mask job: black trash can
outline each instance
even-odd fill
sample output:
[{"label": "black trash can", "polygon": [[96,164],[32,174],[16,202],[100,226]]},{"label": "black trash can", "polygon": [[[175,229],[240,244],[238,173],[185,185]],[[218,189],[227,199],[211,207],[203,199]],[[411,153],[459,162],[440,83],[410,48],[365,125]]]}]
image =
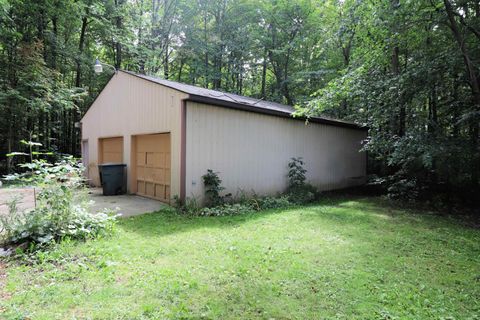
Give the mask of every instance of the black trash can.
[{"label": "black trash can", "polygon": [[103,189],[103,195],[117,195],[126,193],[126,173],[125,175],[126,164],[116,163],[106,163],[98,166],[99,168],[100,181]]}]

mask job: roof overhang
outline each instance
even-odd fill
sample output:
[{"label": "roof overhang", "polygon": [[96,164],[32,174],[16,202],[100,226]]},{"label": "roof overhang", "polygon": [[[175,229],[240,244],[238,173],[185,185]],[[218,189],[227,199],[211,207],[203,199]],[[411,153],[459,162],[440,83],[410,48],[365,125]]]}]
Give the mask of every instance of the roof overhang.
[{"label": "roof overhang", "polygon": [[[183,100],[213,105],[227,108],[245,111],[286,118],[294,120],[307,121],[313,123],[328,125],[359,130],[368,131],[368,127],[359,125],[353,122],[351,122],[323,117],[303,117],[293,116],[291,112],[274,109],[265,108],[233,101],[229,101],[222,99],[218,99],[206,96],[193,94],[188,92],[153,80],[132,72],[124,70],[117,70],[123,73],[150,82],[188,94],[188,98]],[[92,106],[103,91],[102,89],[90,106]],[[107,82],[108,85],[117,73],[114,73]],[[81,120],[82,122],[89,110],[84,114]]]},{"label": "roof overhang", "polygon": [[368,130],[368,127],[362,127],[354,123],[328,119],[327,118],[313,117],[305,118],[307,117],[295,117],[290,113],[277,110],[262,108],[257,107],[244,104],[226,101],[207,97],[198,95],[194,95],[190,94],[188,98],[183,100],[190,101],[200,103],[213,105],[239,110],[252,112],[296,120],[306,121],[314,123],[329,125],[360,130]]}]

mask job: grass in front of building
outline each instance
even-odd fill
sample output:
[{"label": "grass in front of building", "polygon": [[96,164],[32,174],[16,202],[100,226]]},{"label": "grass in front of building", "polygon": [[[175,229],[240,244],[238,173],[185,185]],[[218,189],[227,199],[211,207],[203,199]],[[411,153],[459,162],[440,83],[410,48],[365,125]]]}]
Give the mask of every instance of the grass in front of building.
[{"label": "grass in front of building", "polygon": [[44,261],[32,266],[9,264],[6,270],[7,277],[0,304],[0,317],[11,319],[248,319],[256,318],[267,319],[473,319],[480,316],[480,231],[459,225],[455,222],[438,216],[392,208],[376,198],[329,198],[314,205],[280,210],[273,210],[233,217],[182,217],[166,211],[122,220],[114,236],[84,243],[64,243],[57,249],[41,257]]}]

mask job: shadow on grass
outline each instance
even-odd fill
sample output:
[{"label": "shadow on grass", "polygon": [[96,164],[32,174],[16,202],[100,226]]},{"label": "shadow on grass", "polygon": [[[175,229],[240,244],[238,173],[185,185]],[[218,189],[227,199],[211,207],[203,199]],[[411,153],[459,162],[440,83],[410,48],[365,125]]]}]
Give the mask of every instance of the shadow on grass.
[{"label": "shadow on grass", "polygon": [[[374,300],[378,297],[369,291],[372,287],[383,289],[394,287],[405,295],[411,291],[410,285],[419,281],[419,273],[425,283],[434,285],[437,280],[436,273],[448,276],[453,266],[460,266],[473,258],[479,251],[480,233],[474,230],[467,230],[443,218],[429,215],[420,215],[386,205],[377,198],[361,197],[357,198],[345,197],[330,197],[310,205],[285,209],[264,211],[240,216],[218,217],[188,217],[177,215],[171,212],[161,212],[140,216],[122,221],[122,227],[126,230],[138,233],[146,237],[159,237],[202,229],[221,229],[235,236],[235,228],[248,223],[262,223],[262,219],[269,220],[274,215],[288,223],[294,223],[298,221],[308,227],[297,229],[297,238],[307,239],[307,243],[301,241],[298,250],[302,254],[293,258],[304,263],[297,270],[304,278],[295,289],[295,294],[300,294],[304,300],[309,296],[319,298],[319,294],[326,294],[322,298],[333,305],[341,304],[341,298],[337,300],[323,291],[313,294],[307,291],[312,286],[310,281],[323,273],[312,269],[315,262],[308,257],[308,250],[323,252],[320,246],[331,246],[328,242],[321,242],[322,237],[311,237],[316,229],[326,235],[338,234],[340,239],[346,239],[347,247],[331,245],[332,256],[327,256],[330,260],[323,268],[327,268],[327,278],[334,268],[337,275],[333,279],[334,287],[342,288],[344,296],[357,297],[361,295],[372,295]],[[221,285],[222,294],[209,298],[211,304],[223,305],[241,301],[241,305],[254,304],[261,290],[271,292],[273,289],[268,282],[242,281],[229,281],[229,286]],[[453,284],[446,278],[453,294],[459,294],[465,284]],[[273,298],[274,304],[290,301],[290,298],[280,299]],[[291,228],[286,228],[277,232],[288,233]],[[296,215],[295,219],[284,219],[289,215]],[[355,310],[353,302],[348,308]],[[223,251],[218,251],[216,255],[222,255]],[[404,282],[399,289],[395,286]],[[426,271],[430,268],[435,272]],[[261,308],[255,312],[262,312]]]},{"label": "shadow on grass", "polygon": [[376,202],[374,198],[359,197],[352,200],[352,197],[347,197],[335,196],[322,199],[315,203],[309,205],[292,207],[281,209],[274,209],[235,216],[211,217],[184,216],[176,213],[172,210],[168,209],[157,212],[129,218],[121,220],[120,224],[124,230],[141,234],[147,237],[161,237],[176,233],[188,232],[197,229],[209,228],[216,229],[234,229],[243,224],[266,218],[272,215],[277,215],[290,213],[299,215],[301,219],[319,223],[325,219],[337,224],[340,227],[346,224],[358,223],[365,224],[375,224],[379,218],[376,216],[375,211],[381,211],[386,209]]},{"label": "shadow on grass", "polygon": [[[289,214],[296,215],[303,221],[318,225],[318,228],[324,228],[327,221],[329,227],[335,229],[350,228],[357,228],[360,224],[366,233],[384,228],[392,229],[397,228],[416,230],[420,231],[427,230],[448,228],[455,233],[465,231],[465,227],[443,217],[429,214],[422,214],[418,211],[399,209],[377,197],[335,195],[326,197],[313,204],[282,209],[273,209],[236,216],[208,217],[185,216],[175,213],[172,209],[167,209],[157,212],[124,219],[119,224],[125,231],[139,234],[143,237],[150,237],[157,238],[174,234],[188,232],[200,229],[213,229],[232,230],[246,223],[250,223],[275,215],[282,215]],[[363,235],[359,238],[365,239]]]},{"label": "shadow on grass", "polygon": [[176,213],[170,210],[163,210],[156,212],[121,220],[120,225],[125,231],[135,232],[148,237],[158,237],[167,236],[171,234],[189,232],[198,229],[210,228],[214,229],[233,229],[245,223],[257,220],[273,214],[278,214],[292,209],[288,208],[286,209],[280,209],[257,212],[249,213],[244,215],[238,216],[208,217],[186,216]]}]

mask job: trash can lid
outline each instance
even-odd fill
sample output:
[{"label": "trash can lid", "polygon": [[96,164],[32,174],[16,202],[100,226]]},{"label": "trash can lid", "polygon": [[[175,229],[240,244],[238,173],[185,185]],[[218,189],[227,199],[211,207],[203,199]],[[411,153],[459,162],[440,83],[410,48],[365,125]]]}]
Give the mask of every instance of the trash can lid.
[{"label": "trash can lid", "polygon": [[118,166],[126,166],[126,164],[120,163],[104,163],[102,164],[97,165],[100,167]]}]

